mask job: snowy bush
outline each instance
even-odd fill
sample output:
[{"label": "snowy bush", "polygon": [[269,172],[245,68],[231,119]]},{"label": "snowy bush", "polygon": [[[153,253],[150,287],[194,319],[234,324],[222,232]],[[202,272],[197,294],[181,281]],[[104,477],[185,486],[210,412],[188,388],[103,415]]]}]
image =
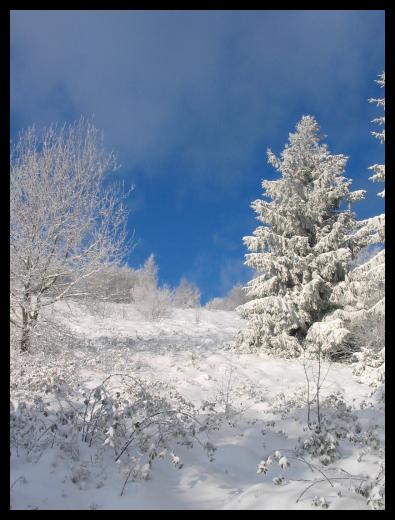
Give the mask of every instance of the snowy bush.
[{"label": "snowy bush", "polygon": [[172,297],[170,289],[166,287],[159,288],[155,287],[137,286],[133,291],[133,300],[139,313],[147,320],[156,320],[170,316],[171,309]]},{"label": "snowy bush", "polygon": [[322,497],[314,496],[312,500],[312,505],[316,507],[318,507],[322,509],[328,509],[329,505],[328,502],[325,497]]},{"label": "snowy bush", "polygon": [[[86,293],[93,295],[89,302],[92,308],[97,301],[120,303],[130,303],[131,297],[131,292],[138,282],[139,272],[127,266],[114,265],[108,267],[105,271],[91,276],[83,283],[83,288]],[[82,296],[82,300],[86,300],[86,296]]]},{"label": "snowy bush", "polygon": [[[267,457],[261,460],[257,467],[257,473],[265,476],[280,466],[283,471],[292,466],[302,466],[316,476],[309,479],[303,479],[306,485],[297,498],[296,503],[300,502],[310,489],[318,485],[326,485],[332,492],[336,490],[337,497],[347,496],[351,492],[364,497],[368,506],[379,510],[385,508],[385,485],[384,464],[380,462],[380,468],[377,474],[372,477],[365,475],[354,475],[339,467],[330,468],[327,466],[339,456],[333,450],[336,442],[330,435],[311,437],[305,451],[309,451],[315,456],[320,456],[321,465],[316,465],[305,459],[301,450],[284,450],[289,454],[285,457],[281,451],[276,451]],[[330,504],[326,497],[314,495],[310,504],[316,507],[328,509]],[[281,474],[271,479],[274,485],[288,484],[293,481],[301,481],[298,479],[286,478]]]},{"label": "snowy bush", "polygon": [[338,445],[338,441],[334,435],[326,431],[318,433],[312,432],[310,436],[304,440],[298,452],[305,452],[309,454],[313,457],[318,458],[321,463],[326,466],[338,458],[339,456],[337,449]]},{"label": "snowy bush", "polygon": [[[135,378],[122,374],[114,374],[106,378],[103,383],[92,389],[88,389],[71,377],[76,364],[61,371],[55,362],[51,368],[47,363],[44,370],[26,373],[14,364],[12,378],[10,420],[11,447],[18,456],[24,456],[37,460],[48,447],[56,447],[76,462],[81,461],[84,444],[95,449],[96,457],[103,458],[111,449],[114,463],[119,461],[121,470],[126,475],[124,488],[128,481],[138,478],[148,479],[155,458],[168,458],[177,469],[183,466],[175,452],[178,446],[192,447],[196,438],[211,459],[215,448],[207,439],[210,414],[203,414],[171,387],[165,384]],[[71,478],[74,484],[84,480],[89,473],[89,467],[82,463],[74,467]],[[28,369],[40,365],[33,359],[32,364]],[[16,378],[22,374],[22,381]]]},{"label": "snowy bush", "polygon": [[[375,304],[367,311],[359,313],[355,313],[348,326],[350,330],[354,342],[358,348],[354,356],[357,361],[354,367],[354,373],[360,381],[364,382],[376,388],[385,381],[385,316],[378,304]],[[373,300],[369,299],[370,304],[376,301],[377,297],[372,296]],[[379,290],[378,294],[383,298],[383,292]]]},{"label": "snowy bush", "polygon": [[[283,470],[287,470],[290,466],[290,464],[286,456],[282,455],[281,451],[276,450],[274,453],[265,459],[261,460],[257,467],[257,473],[260,474],[262,473],[265,474],[268,472],[269,468],[276,464]],[[279,482],[274,482],[277,484]]]},{"label": "snowy bush", "polygon": [[310,328],[307,334],[304,345],[305,352],[312,355],[319,355],[332,361],[340,361],[349,360],[357,349],[351,333],[342,320],[338,318],[334,319],[329,315],[321,322],[314,323]]},{"label": "snowy bush", "polygon": [[356,354],[357,360],[358,360],[354,367],[353,372],[357,377],[359,381],[366,383],[373,387],[378,387],[384,383],[385,379],[385,349],[378,350],[374,350],[364,347],[361,351]]},{"label": "snowy bush", "polygon": [[239,306],[245,303],[251,299],[247,295],[245,288],[241,284],[237,284],[222,298],[217,297],[209,301],[206,305],[207,309],[220,310],[235,310]]}]

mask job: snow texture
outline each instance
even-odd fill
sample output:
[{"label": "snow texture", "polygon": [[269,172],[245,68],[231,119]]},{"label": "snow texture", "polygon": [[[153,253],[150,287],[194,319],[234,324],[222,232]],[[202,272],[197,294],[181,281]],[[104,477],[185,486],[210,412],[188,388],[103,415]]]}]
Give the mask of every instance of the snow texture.
[{"label": "snow texture", "polygon": [[[121,373],[154,383],[168,384],[167,399],[177,392],[197,407],[203,403],[207,413],[198,417],[211,419],[210,442],[215,447],[208,458],[197,443],[190,447],[181,445],[170,456],[170,462],[160,454],[151,462],[142,463],[121,494],[125,479],[124,466],[115,463],[111,443],[116,441],[116,429],[106,431],[108,442],[102,447],[71,439],[64,439],[63,449],[50,430],[52,441],[38,449],[44,435],[28,454],[22,444],[11,448],[11,509],[282,509],[369,509],[383,506],[382,463],[383,459],[384,423],[383,403],[379,394],[353,377],[351,366],[324,362],[326,376],[322,390],[322,405],[327,427],[321,437],[306,428],[306,385],[301,360],[274,359],[263,355],[241,353],[232,345],[235,334],[245,323],[235,312],[201,309],[173,309],[169,317],[156,321],[144,321],[133,305],[111,304],[104,319],[90,314],[75,302],[57,302],[50,317],[68,331],[70,342],[63,333],[61,347],[22,355],[16,348],[11,357],[12,421],[22,421],[27,407],[42,406],[46,398],[52,407],[57,396],[37,390],[45,383],[49,392],[51,379],[59,372],[69,385],[93,390],[110,374]],[[325,472],[327,480],[314,466]],[[147,445],[147,454],[154,448]]]}]

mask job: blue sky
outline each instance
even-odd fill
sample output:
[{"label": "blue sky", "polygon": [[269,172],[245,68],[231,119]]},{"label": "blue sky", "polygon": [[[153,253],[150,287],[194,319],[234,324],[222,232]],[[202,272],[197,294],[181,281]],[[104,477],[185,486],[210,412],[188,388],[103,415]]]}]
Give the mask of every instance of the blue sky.
[{"label": "blue sky", "polygon": [[383,201],[376,195],[381,186],[368,181],[370,164],[383,161],[383,146],[369,134],[375,127],[370,121],[381,112],[366,99],[383,95],[374,81],[384,67],[384,11],[26,11],[18,10],[11,13],[11,134],[34,123],[40,126],[56,121],[72,121],[82,115],[94,118],[96,126],[104,131],[105,143],[116,151],[122,167],[117,175],[128,184],[136,185],[130,200],[130,227],[138,242],[127,260],[132,267],[140,266],[152,251],[156,255],[162,282],[175,286],[184,275],[200,287],[204,301],[227,292],[234,284],[248,280],[249,272],[243,265],[244,247],[240,238],[251,233],[257,225],[249,202],[261,196],[261,180],[277,175],[266,162],[266,148],[280,153],[296,123],[303,114],[312,114],[317,118],[331,151],[350,156],[346,176],[352,178],[354,189],[368,189],[366,200],[355,207],[358,217],[365,218],[385,211]]}]

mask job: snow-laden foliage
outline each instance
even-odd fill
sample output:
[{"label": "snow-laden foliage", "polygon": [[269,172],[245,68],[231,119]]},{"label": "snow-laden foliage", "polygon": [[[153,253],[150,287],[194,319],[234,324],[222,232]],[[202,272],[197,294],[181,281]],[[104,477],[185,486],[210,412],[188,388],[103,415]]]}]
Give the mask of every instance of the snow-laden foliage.
[{"label": "snow-laden foliage", "polygon": [[[366,246],[360,253],[354,262],[349,263],[349,271],[345,279],[336,286],[331,296],[332,303],[340,308],[324,319],[341,319],[350,333],[351,342],[355,351],[354,358],[358,359],[353,372],[361,380],[375,387],[384,383],[385,340],[384,333],[385,305],[385,252],[382,248],[385,240],[385,214],[357,222],[354,237],[360,244]],[[370,168],[376,172],[370,179],[374,181],[385,182],[385,165],[375,165]],[[385,140],[385,119],[384,115],[373,121],[383,126],[381,132],[371,132],[376,137],[384,144]],[[385,98],[368,100],[385,109]],[[384,71],[377,82],[383,89],[385,85]],[[378,196],[384,197],[384,189]]]},{"label": "snow-laden foliage", "polygon": [[340,308],[325,319],[341,319],[349,333],[349,337],[354,353],[354,358],[357,362],[354,368],[354,372],[358,379],[376,387],[384,382],[385,367],[385,250],[383,249],[349,271],[345,280],[336,287],[332,294],[331,299]]},{"label": "snow-laden foliage", "polygon": [[[385,182],[385,164],[374,164],[370,168],[374,173],[369,179],[375,182]],[[378,125],[382,126],[382,130],[379,132],[375,131],[371,132],[373,136],[380,140],[383,145],[385,142],[385,115],[383,115],[374,119],[373,122],[378,124]],[[368,100],[371,103],[375,103],[379,107],[385,112],[385,97],[376,99],[372,98]],[[377,82],[381,88],[385,88],[385,73],[384,71],[379,75],[379,79],[375,81]],[[384,198],[385,194],[385,189],[377,195]]]},{"label": "snow-laden foliage", "polygon": [[[312,505],[325,508],[330,508],[333,496],[342,497],[351,494],[363,497],[369,507],[373,509],[385,509],[384,451],[377,424],[366,425],[366,417],[374,408],[373,402],[362,401],[358,409],[347,404],[340,392],[328,394],[321,405],[324,416],[320,431],[315,428],[304,428],[304,432],[298,439],[297,445],[292,449],[284,449],[272,451],[260,461],[257,467],[257,473],[270,478],[275,485],[288,485],[295,481],[295,471],[298,466],[308,471],[303,480],[305,486],[297,498],[296,503],[308,499],[310,494],[320,489],[321,496],[312,495]],[[375,454],[378,458],[379,471],[368,474],[363,472],[351,473],[341,466],[344,454],[354,447],[359,449],[356,464],[352,468],[357,468],[364,458]],[[282,417],[292,412],[295,417],[297,408],[303,408],[303,401],[293,398],[284,399]]]},{"label": "snow-laden foliage", "polygon": [[214,298],[207,303],[206,306],[208,309],[225,310],[233,310],[237,307],[246,303],[250,300],[247,294],[245,288],[241,284],[237,284],[222,298],[218,297]]},{"label": "snow-laden foliage", "polygon": [[332,314],[328,314],[322,321],[314,323],[309,330],[306,336],[305,343],[306,352],[311,355],[328,357],[328,359],[340,361],[351,358],[356,348],[352,340],[352,336],[343,319],[336,317]]},{"label": "snow-laden foliage", "polygon": [[384,213],[379,215],[358,221],[355,224],[355,228],[353,232],[353,239],[362,247],[384,243],[385,239],[385,217]]},{"label": "snow-laden foliage", "polygon": [[111,266],[105,271],[92,276],[83,283],[85,294],[78,299],[84,303],[88,311],[104,318],[108,316],[111,303],[135,304],[143,317],[152,320],[162,318],[168,315],[170,307],[181,308],[195,308],[200,306],[200,292],[198,287],[183,277],[178,285],[172,292],[168,286],[158,287],[158,268],[152,254],[140,269],[134,269],[126,265],[122,266],[117,265]]},{"label": "snow-laden foliage", "polygon": [[[311,509],[316,495],[318,507],[326,502],[328,509],[383,508],[384,496],[383,471],[378,467],[383,459],[384,434],[383,389],[377,389],[373,394],[367,385],[357,383],[352,376],[352,366],[322,361],[321,432],[317,433],[316,413],[313,409],[307,426],[308,401],[301,360],[267,359],[263,362],[259,354],[246,355],[226,348],[242,324],[235,312],[201,309],[200,324],[193,322],[194,309],[174,309],[172,317],[156,322],[142,320],[133,304],[109,303],[106,318],[87,313],[82,301],[58,303],[45,311],[57,327],[40,338],[46,343],[24,354],[19,353],[18,338],[11,352],[11,509],[69,509],[75,503],[82,509],[158,509],[183,507],[205,509]],[[257,462],[271,456],[273,461],[266,475],[253,475]],[[316,387],[311,386],[310,399],[314,398]],[[315,365],[311,380],[317,375]]]},{"label": "snow-laden foliage", "polygon": [[119,464],[118,469],[125,477],[122,495],[128,481],[139,479],[149,479],[155,459],[168,459],[178,470],[184,466],[176,452],[179,446],[190,448],[197,442],[212,460],[215,448],[209,440],[208,433],[212,424],[218,425],[221,420],[212,418],[217,412],[205,409],[204,402],[201,409],[187,400],[169,384],[155,380],[135,376],[128,373],[112,373],[95,386],[85,386],[78,377],[80,359],[72,353],[76,342],[81,348],[81,339],[75,337],[68,341],[68,350],[61,344],[59,336],[52,336],[52,347],[22,355],[16,348],[12,352],[11,360],[10,411],[10,428],[11,450],[18,456],[36,463],[47,449],[57,449],[73,463],[71,481],[79,486],[92,477],[98,464],[105,466]]},{"label": "snow-laden foliage", "polygon": [[[373,386],[378,386],[384,381],[385,331],[385,300],[384,296],[385,266],[385,250],[381,250],[366,262],[352,269],[347,275],[345,280],[337,285],[333,291],[330,300],[337,309],[326,314],[321,322],[314,324],[307,335],[305,344],[307,352],[316,352],[315,342],[320,339],[322,346],[322,353],[331,359],[357,361],[353,371],[359,379]],[[310,335],[310,331],[314,331],[317,326],[317,333]],[[330,349],[326,350],[328,344]]]},{"label": "snow-laden foliage", "polygon": [[95,302],[99,301],[119,303],[130,303],[131,299],[131,292],[138,282],[140,271],[133,269],[126,265],[113,265],[103,272],[93,275],[86,280],[83,286],[88,296],[83,295],[80,299],[88,300],[89,299]]},{"label": "snow-laden foliage", "polygon": [[[384,243],[385,237],[385,214],[376,216],[357,222],[355,237],[363,245],[368,245],[380,243]],[[385,182],[385,164],[375,164],[369,167],[369,169],[375,172],[370,178],[373,182]],[[381,144],[385,145],[385,114],[372,120],[383,128],[380,132],[372,131],[371,134],[380,140]],[[385,97],[377,99],[371,98],[368,102],[374,103],[385,112]],[[376,81],[380,85],[381,89],[385,87],[385,72],[383,72]],[[377,194],[384,199],[385,196],[385,190],[383,190]]]},{"label": "snow-laden foliage", "polygon": [[76,123],[62,127],[52,126],[40,132],[33,127],[22,133],[11,148],[10,169],[10,254],[11,321],[20,331],[20,348],[24,351],[29,350],[34,329],[40,317],[42,308],[62,299],[75,297],[83,292],[82,282],[89,277],[106,269],[109,264],[118,262],[124,251],[127,213],[123,204],[124,194],[112,185],[105,188],[103,183],[108,173],[117,167],[113,154],[105,152],[97,129],[90,123],[81,119]]},{"label": "snow-laden foliage", "polygon": [[368,310],[382,301],[384,297],[385,279],[385,250],[381,250],[363,263],[353,268],[346,276],[344,281],[339,283],[335,288],[331,296],[331,300],[337,305],[342,308],[351,307],[356,310],[364,309]]},{"label": "snow-laden foliage", "polygon": [[[313,116],[303,116],[278,159],[269,149],[268,161],[281,175],[280,179],[262,182],[265,200],[259,199],[251,204],[262,224],[254,231],[253,236],[244,237],[244,242],[251,253],[247,254],[245,263],[260,274],[248,283],[247,293],[253,299],[237,309],[249,322],[248,327],[240,335],[241,346],[250,350],[263,349],[267,352],[290,357],[301,354],[305,339],[311,344],[322,342],[323,352],[329,352],[333,347],[337,352],[346,338],[341,329],[334,333],[327,326],[325,330],[317,323],[332,308],[330,298],[335,285],[344,280],[347,264],[358,251],[358,245],[351,234],[355,221],[354,214],[350,208],[351,204],[363,198],[364,191],[349,192],[351,181],[343,176],[347,160],[347,156],[330,154],[327,145],[321,143],[318,124]],[[344,204],[348,204],[348,209],[343,209]]]},{"label": "snow-laden foliage", "polygon": [[131,291],[131,298],[138,310],[145,319],[152,320],[157,320],[169,315],[172,302],[172,295],[171,290],[166,286],[158,287],[158,268],[152,253],[138,273],[138,279],[136,284]]},{"label": "snow-laden foliage", "polygon": [[200,290],[193,283],[189,282],[186,278],[181,278],[179,285],[175,289],[173,293],[173,303],[174,307],[179,308],[195,308],[200,306]]},{"label": "snow-laden foliage", "polygon": [[158,287],[158,268],[155,261],[154,255],[151,255],[140,269],[134,269],[126,265],[121,266],[117,265],[111,266],[105,271],[92,276],[84,282],[83,287],[86,294],[82,295],[79,299],[84,302],[89,311],[105,317],[108,312],[108,303],[134,303],[139,309],[144,318],[155,319],[166,316],[170,306],[177,308],[195,308],[200,306],[200,291],[196,286],[185,278],[181,279],[179,285],[172,291],[166,286]]}]

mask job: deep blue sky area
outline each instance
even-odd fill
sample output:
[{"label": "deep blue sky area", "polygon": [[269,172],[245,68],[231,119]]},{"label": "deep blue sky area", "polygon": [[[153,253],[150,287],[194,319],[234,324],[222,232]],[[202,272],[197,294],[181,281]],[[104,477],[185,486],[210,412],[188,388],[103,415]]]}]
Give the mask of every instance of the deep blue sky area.
[{"label": "deep blue sky area", "polygon": [[370,120],[382,114],[376,106],[368,103],[368,98],[384,96],[383,92],[374,81],[384,69],[384,11],[30,11],[16,10],[11,12],[11,135],[33,124],[39,127],[54,122],[70,122],[82,116],[93,117],[97,127],[103,131],[106,145],[116,151],[122,167],[116,175],[135,188],[130,198],[130,230],[135,232],[136,245],[127,260],[130,266],[139,267],[152,251],[157,259],[161,282],[175,286],[184,275],[200,287],[203,301],[223,295],[236,283],[248,281],[250,273],[243,265],[245,250],[241,240],[258,225],[248,204],[261,196],[261,180],[275,178],[276,174],[265,158],[267,147],[279,155],[301,115],[310,114],[316,116],[331,152],[350,156],[346,176],[352,178],[354,189],[368,189],[366,199],[354,207],[360,219],[384,212],[384,201],[375,194],[383,187],[368,181],[370,164],[383,162],[384,147],[369,134],[375,127]]}]

